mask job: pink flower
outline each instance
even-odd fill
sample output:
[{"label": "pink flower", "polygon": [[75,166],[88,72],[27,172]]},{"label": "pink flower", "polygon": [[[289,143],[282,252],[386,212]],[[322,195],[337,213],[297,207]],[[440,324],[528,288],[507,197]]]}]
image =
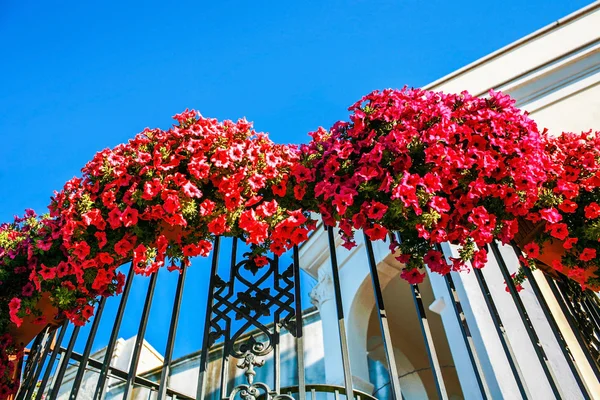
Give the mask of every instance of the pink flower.
[{"label": "pink flower", "polygon": [[551,223],[556,223],[562,220],[562,216],[559,213],[555,208],[546,208],[548,209],[544,209],[540,210],[540,214],[541,218]]}]

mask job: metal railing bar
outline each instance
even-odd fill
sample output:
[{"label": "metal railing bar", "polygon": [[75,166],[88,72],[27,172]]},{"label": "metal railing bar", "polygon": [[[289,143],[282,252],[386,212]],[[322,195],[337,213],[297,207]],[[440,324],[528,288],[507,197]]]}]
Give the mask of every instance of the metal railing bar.
[{"label": "metal railing bar", "polygon": [[[221,365],[221,398],[227,398],[229,379],[229,368],[230,356],[228,352],[228,346],[224,345],[229,341],[230,330],[231,326],[229,318],[224,318],[226,326],[226,329],[224,333],[225,339],[223,349],[222,348],[223,354]],[[228,282],[227,287],[229,294],[231,294],[234,285],[233,279],[237,262],[237,254],[238,238],[234,237],[232,241],[231,257]],[[211,307],[211,312],[215,312],[216,315],[222,314],[218,309],[218,301],[213,305]],[[209,332],[209,328],[205,328],[205,332]]]},{"label": "metal railing bar", "polygon": [[492,242],[489,246],[492,250],[494,256],[500,268],[500,270],[504,278],[510,294],[517,309],[521,320],[525,327],[540,363],[553,392],[557,399],[562,399],[562,394],[556,379],[542,345],[530,319],[523,303],[518,293],[509,271],[496,242]]},{"label": "metal railing bar", "polygon": [[569,301],[564,299],[554,280],[548,276],[544,275],[566,319],[585,356],[597,379],[600,380],[600,370],[596,362],[592,357],[579,329],[576,325],[573,316],[572,306]]},{"label": "metal railing bar", "polygon": [[485,302],[499,338],[509,365],[514,377],[520,393],[525,400],[531,397],[522,374],[522,372],[516,362],[516,358],[514,352],[510,343],[504,326],[494,302],[485,279],[480,269],[473,268],[473,271],[481,291],[482,291]]},{"label": "metal railing bar", "polygon": [[[280,310],[278,309],[274,312],[273,333],[271,338],[273,347],[273,357],[274,367],[273,372],[274,390],[276,393],[280,393],[281,381],[280,358],[280,335],[281,331],[280,324]],[[277,287],[279,279],[279,257],[274,254],[272,267],[273,269],[273,274],[274,286]]]},{"label": "metal railing bar", "polygon": [[[73,350],[78,334],[80,330],[80,326],[75,326],[72,332],[70,340],[67,348],[64,354],[61,355],[61,361],[60,366],[55,377],[51,391],[49,396],[49,400],[54,400],[57,398],[62,381],[65,373],[68,366],[68,361],[71,357]],[[63,357],[66,362],[63,362]]]},{"label": "metal railing bar", "polygon": [[[50,351],[52,347],[52,342],[56,336],[56,330],[53,330],[50,335],[46,344],[44,348],[43,353],[39,362],[39,366],[36,370],[35,374],[31,382],[37,382],[45,363],[47,356]],[[29,389],[27,393],[27,399],[31,399],[34,389],[33,385]]]},{"label": "metal railing bar", "polygon": [[422,301],[421,293],[417,284],[411,285],[413,299],[426,349],[434,379],[438,396],[441,399],[447,400],[448,397],[436,350],[428,321]]},{"label": "metal railing bar", "polygon": [[400,400],[402,396],[396,361],[394,353],[393,342],[391,336],[387,314],[385,307],[379,275],[376,263],[372,243],[367,236],[363,232],[367,256],[376,306],[378,310],[378,318],[383,341],[384,349],[390,377],[392,395],[395,400]]},{"label": "metal railing bar", "polygon": [[216,280],[218,269],[218,264],[220,244],[220,237],[216,236],[214,243],[214,247],[212,257],[212,262],[209,281],[208,295],[205,320],[202,351],[200,359],[200,363],[197,390],[197,399],[204,400],[206,393],[206,373],[208,365],[208,348],[210,332],[210,327],[214,294],[214,287]]},{"label": "metal railing bar", "polygon": [[338,328],[339,334],[345,385],[348,400],[354,400],[353,387],[353,380],[351,371],[345,324],[343,307],[337,258],[335,242],[334,238],[333,227],[327,227],[329,246],[332,277],[338,322]]},{"label": "metal railing bar", "polygon": [[104,358],[93,398],[95,400],[99,400],[103,398],[105,394],[107,383],[107,375],[110,365],[118,337],[119,332],[122,322],[126,306],[131,289],[133,280],[135,276],[133,263],[131,263],[122,295],[118,308],[115,320],[107,346]]},{"label": "metal railing bar", "polygon": [[43,366],[44,358],[48,351],[49,347],[49,343],[51,335],[53,336],[54,332],[50,332],[50,326],[46,326],[42,335],[38,334],[32,346],[32,352],[35,347],[36,349],[35,353],[31,360],[28,358],[26,366],[27,376],[23,381],[24,382],[21,386],[16,399],[21,400],[27,395],[29,395],[28,400],[33,392],[33,385],[30,383],[36,381]]},{"label": "metal railing bar", "polygon": [[179,318],[183,291],[187,270],[187,266],[182,263],[180,273],[178,279],[171,318],[163,364],[160,380],[160,384],[157,397],[160,400],[164,399],[166,395],[166,391],[169,379],[171,363]]},{"label": "metal railing bar", "polygon": [[149,282],[145,301],[136,338],[134,345],[132,357],[127,380],[123,395],[123,400],[131,400],[133,393],[133,380],[137,373],[137,369],[143,345],[145,333],[147,328],[148,320],[149,315],[152,303],[158,275],[158,272],[154,272],[151,276]]},{"label": "metal railing bar", "polygon": [[[346,387],[345,386],[329,384],[313,384],[308,383],[304,386],[311,392],[311,397],[316,398],[316,393],[333,393],[337,390],[340,395],[347,395]],[[358,389],[354,389],[353,392],[354,395],[366,399],[377,400],[374,396],[367,393]],[[288,387],[283,387],[281,390],[282,393],[289,393],[293,394],[298,393],[299,387],[297,386],[290,386]]]},{"label": "metal railing bar", "polygon": [[[481,395],[484,400],[491,398],[491,394],[479,359],[475,345],[468,323],[467,319],[462,307],[458,293],[455,286],[454,281],[450,273],[443,276],[448,292],[452,299],[451,303],[460,329],[467,352],[479,389]],[[444,253],[442,248],[438,243],[434,249],[443,254]]]},{"label": "metal railing bar", "polygon": [[66,332],[69,322],[65,321],[62,326],[56,342],[54,345],[55,346],[45,371],[39,389],[38,387],[38,392],[40,395],[44,393],[45,389],[51,373],[53,366],[60,351],[60,347]]},{"label": "metal railing bar", "polygon": [[585,292],[581,294],[584,296],[584,300],[580,303],[584,306],[583,307],[591,317],[591,321],[592,321],[596,329],[600,329],[600,316],[597,311],[590,302],[589,298],[587,297]]},{"label": "metal railing bar", "polygon": [[94,342],[102,315],[103,311],[106,301],[106,297],[102,297],[99,303],[96,314],[94,318],[86,344],[84,350],[81,362],[80,362],[77,373],[75,377],[72,389],[70,395],[70,400],[76,400],[83,378],[85,372],[85,368]]},{"label": "metal railing bar", "polygon": [[[526,277],[529,282],[547,320],[564,357],[585,399],[591,399],[589,389],[585,384],[574,362],[574,359],[556,321],[532,272],[527,266],[523,270]],[[521,251],[514,243],[512,247],[518,257],[522,255]]]},{"label": "metal railing bar", "polygon": [[300,267],[299,258],[299,250],[297,244],[293,249],[293,271],[295,283],[294,291],[295,303],[296,333],[295,331],[296,341],[296,346],[298,382],[299,390],[298,392],[299,400],[306,400],[305,364],[304,357],[303,317],[302,302]]},{"label": "metal railing bar", "polygon": [[[137,375],[134,380],[134,384],[146,387],[152,390],[158,390],[160,384],[158,383]],[[108,373],[110,377],[118,379],[125,383],[128,377],[128,372],[112,366],[108,367]],[[88,361],[89,370],[93,368],[98,371],[101,369],[104,363],[93,358],[89,358]],[[175,395],[183,399],[189,400],[193,400],[194,398],[167,387],[167,395],[171,396]],[[74,361],[82,361],[82,354],[72,351],[70,359]],[[58,352],[64,353],[67,349],[61,347]]]},{"label": "metal railing bar", "polygon": [[452,305],[461,333],[475,377],[483,400],[491,398],[491,394],[484,375],[483,369],[476,350],[473,338],[470,331],[467,320],[461,305],[460,300],[450,273],[443,276],[449,293],[452,298]]}]

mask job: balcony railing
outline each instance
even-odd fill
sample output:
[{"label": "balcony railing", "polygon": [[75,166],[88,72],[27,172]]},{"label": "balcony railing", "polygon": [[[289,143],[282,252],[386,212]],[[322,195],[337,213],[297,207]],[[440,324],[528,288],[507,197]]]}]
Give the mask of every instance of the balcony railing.
[{"label": "balcony railing", "polygon": [[[477,386],[478,398],[491,399],[499,389],[498,378],[486,365],[497,362],[507,363],[511,374],[500,379],[513,380],[522,399],[536,398],[536,389],[525,377],[523,361],[515,352],[511,334],[502,312],[507,302],[500,302],[492,287],[504,282],[489,279],[483,271],[476,269],[472,272],[486,311],[501,347],[502,359],[494,358],[481,347],[479,322],[474,316],[472,300],[465,300],[464,284],[454,272],[443,277],[443,288],[450,311],[443,321],[446,337],[432,327],[432,323],[439,324],[439,316],[427,310],[423,295],[433,296],[430,284],[404,286],[413,303],[415,320],[389,321],[390,310],[399,306],[382,285],[378,259],[372,243],[365,238],[363,252],[375,306],[371,312],[379,327],[385,386],[385,390],[373,390],[375,395],[359,390],[349,349],[348,305],[344,303],[335,234],[331,228],[326,233],[329,250],[327,266],[333,285],[332,299],[339,349],[323,348],[325,360],[334,351],[340,355],[338,367],[344,382],[330,382],[322,370],[317,383],[306,375],[315,366],[306,364],[307,338],[312,340],[314,333],[306,319],[301,273],[302,265],[299,249],[294,248],[289,258],[272,256],[265,266],[257,265],[239,252],[244,244],[235,239],[225,248],[218,237],[214,244],[207,304],[203,327],[203,343],[198,355],[182,361],[172,359],[187,273],[184,265],[177,280],[162,365],[150,372],[138,373],[151,309],[156,299],[157,272],[150,277],[128,368],[117,367],[113,361],[120,330],[125,320],[132,321],[126,310],[135,276],[130,269],[106,346],[98,358],[92,351],[107,300],[101,299],[81,352],[76,352],[74,348],[82,329],[65,324],[57,331],[46,329],[33,342],[22,369],[22,385],[16,399],[139,399],[300,399],[415,399],[408,376],[418,376],[429,397],[449,399],[448,386],[464,385],[466,374]],[[571,399],[565,391],[566,380],[575,380],[581,399],[597,398],[585,370],[592,370],[594,379],[600,379],[600,303],[596,294],[582,290],[567,279],[545,278],[552,298],[539,286],[539,279],[526,269],[530,285],[527,296],[534,296],[561,354],[549,355],[530,316],[531,306],[511,281],[511,259],[507,259],[506,251],[514,251],[493,244],[490,250],[503,278],[518,321],[534,350],[528,360],[537,364],[556,399]],[[394,326],[416,321],[421,338],[411,338],[424,348],[428,365],[402,374],[394,341]],[[173,383],[174,367],[184,362],[197,362],[196,393],[181,390]],[[440,343],[456,357],[458,353],[467,355],[469,368],[441,364],[439,356]],[[557,363],[567,363],[571,376],[558,375],[555,370]],[[557,304],[569,326],[562,326],[549,301]],[[573,354],[571,336],[584,356],[583,361]],[[219,259],[224,252],[229,252],[228,269]],[[447,338],[453,323],[459,335]],[[470,397],[463,386],[461,396]]]}]

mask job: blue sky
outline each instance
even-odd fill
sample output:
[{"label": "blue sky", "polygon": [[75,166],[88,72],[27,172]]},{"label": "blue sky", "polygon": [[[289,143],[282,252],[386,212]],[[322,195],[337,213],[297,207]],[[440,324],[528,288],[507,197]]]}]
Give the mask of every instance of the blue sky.
[{"label": "blue sky", "polygon": [[[132,2],[46,2],[0,0],[0,221],[7,221],[28,207],[43,213],[53,191],[61,188],[98,150],[123,142],[146,127],[169,127],[170,117],[188,107],[220,119],[235,119],[245,116],[278,143],[306,143],[308,132],[347,117],[347,107],[369,91],[388,87],[423,86],[586,5],[590,1],[464,1],[460,2],[399,0],[268,2],[216,1],[172,2],[156,1]],[[207,274],[206,262],[190,270],[176,356],[200,347],[202,311],[198,311],[194,296],[203,296]],[[162,271],[147,339],[162,351],[177,275]],[[116,301],[110,301],[95,348],[106,342]],[[147,279],[139,278],[134,288],[132,307],[140,311]],[[123,325],[122,336],[129,337],[138,329],[134,316]]]}]

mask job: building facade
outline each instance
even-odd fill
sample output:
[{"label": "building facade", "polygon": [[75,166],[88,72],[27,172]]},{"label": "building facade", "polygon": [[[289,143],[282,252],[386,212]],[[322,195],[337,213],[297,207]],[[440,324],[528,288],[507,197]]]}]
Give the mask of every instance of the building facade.
[{"label": "building facade", "polygon": [[[299,250],[299,267],[316,281],[309,294],[313,307],[304,311],[303,335],[291,335],[292,329],[276,322],[265,326],[278,331],[277,361],[272,354],[264,356],[264,364],[240,368],[242,361],[230,358],[223,342],[216,341],[208,353],[205,398],[234,398],[230,391],[247,381],[266,382],[283,393],[303,378],[313,397],[322,389],[326,398],[336,398],[347,383],[365,398],[392,399],[398,384],[404,399],[444,398],[449,399],[600,399],[597,348],[600,338],[594,326],[582,334],[574,323],[573,306],[557,289],[562,283],[554,284],[538,271],[517,297],[506,290],[504,269],[511,274],[518,266],[517,255],[511,247],[498,247],[487,268],[473,273],[451,273],[450,280],[431,272],[417,290],[399,277],[401,266],[385,242],[366,243],[357,235],[357,246],[350,251],[341,247],[341,240],[319,228]],[[490,89],[505,92],[515,98],[519,107],[528,111],[539,126],[558,134],[563,131],[584,131],[600,126],[600,2],[596,2],[429,85],[427,89],[448,92],[466,91],[484,97]],[[170,362],[169,388],[190,398],[197,397],[202,354],[194,353]],[[157,385],[137,385],[131,398],[158,398],[157,390],[165,359],[148,343],[144,341],[135,375]],[[110,363],[116,370],[128,371],[136,337],[119,341]],[[93,399],[99,367],[90,364],[77,393],[77,399]],[[77,369],[77,364],[67,369],[56,398],[70,398]],[[107,398],[122,399],[125,377],[111,377],[108,381]],[[234,341],[266,341],[264,331],[251,328]],[[375,288],[369,260],[371,254],[377,267],[379,293]],[[104,349],[90,355],[89,360],[104,361]],[[447,257],[458,255],[452,245],[442,247]],[[302,361],[298,360],[298,338],[303,338]],[[264,398],[280,398],[275,395],[262,394]],[[243,400],[254,397],[237,393]],[[314,385],[331,385],[332,390]],[[337,259],[332,268],[332,255]],[[381,300],[388,306],[383,311]]]}]

